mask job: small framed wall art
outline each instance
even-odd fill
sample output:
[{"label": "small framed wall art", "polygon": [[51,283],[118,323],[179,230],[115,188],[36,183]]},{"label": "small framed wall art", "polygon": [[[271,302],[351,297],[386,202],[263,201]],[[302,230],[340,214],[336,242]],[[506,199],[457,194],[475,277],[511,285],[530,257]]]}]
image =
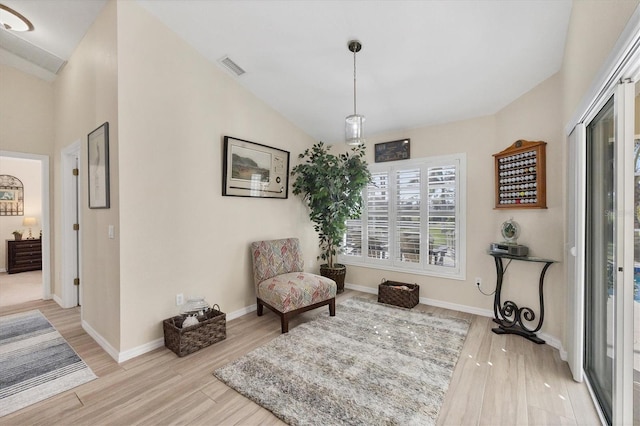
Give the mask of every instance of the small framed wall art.
[{"label": "small framed wall art", "polygon": [[0,175],[0,216],[24,216],[24,188],[21,180],[14,176],[8,175]]},{"label": "small framed wall art", "polygon": [[375,162],[383,162],[410,159],[410,138],[405,139],[375,144],[374,155],[375,153]]},{"label": "small framed wall art", "polygon": [[224,136],[223,185],[222,192],[224,196],[233,196],[287,199],[288,195],[289,152],[257,143],[231,137]]},{"label": "small framed wall art", "polygon": [[89,208],[93,209],[110,208],[109,164],[109,123],[106,122],[88,134],[88,196]]},{"label": "small framed wall art", "polygon": [[493,155],[495,164],[495,209],[547,208],[546,203],[546,157],[545,152],[546,142],[519,140],[504,150]]}]

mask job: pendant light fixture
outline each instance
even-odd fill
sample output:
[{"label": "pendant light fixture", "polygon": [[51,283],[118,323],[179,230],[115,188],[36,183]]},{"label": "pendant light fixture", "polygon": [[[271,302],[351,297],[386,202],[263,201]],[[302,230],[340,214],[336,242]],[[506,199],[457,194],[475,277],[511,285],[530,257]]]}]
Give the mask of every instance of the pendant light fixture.
[{"label": "pendant light fixture", "polygon": [[365,121],[365,117],[357,114],[356,107],[356,53],[360,51],[363,45],[357,40],[351,40],[348,44],[349,51],[353,52],[354,68],[354,110],[353,114],[346,117],[345,122],[345,139],[347,145],[355,146],[363,144],[365,141],[363,135],[363,122]]}]

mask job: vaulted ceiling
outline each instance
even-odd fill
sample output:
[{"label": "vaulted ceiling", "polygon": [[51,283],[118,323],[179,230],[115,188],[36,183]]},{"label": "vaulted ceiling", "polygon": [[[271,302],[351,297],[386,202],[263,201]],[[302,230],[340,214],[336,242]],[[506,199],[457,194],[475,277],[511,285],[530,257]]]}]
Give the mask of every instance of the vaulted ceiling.
[{"label": "vaulted ceiling", "polygon": [[[247,72],[239,77],[229,73],[239,83],[317,140],[337,143],[343,139],[344,117],[353,113],[353,55],[347,48],[348,40],[359,39],[364,47],[357,55],[357,112],[366,116],[365,135],[441,123],[493,114],[558,71],[561,67],[572,1],[514,0],[407,1],[257,0],[135,0],[212,62],[228,57]],[[33,22],[35,31],[15,34],[0,28],[0,61],[51,80],[55,74],[31,63],[20,50],[39,48],[64,60],[68,59],[106,2],[101,0],[0,0],[4,4],[17,10]],[[8,51],[18,44],[18,54]]]}]

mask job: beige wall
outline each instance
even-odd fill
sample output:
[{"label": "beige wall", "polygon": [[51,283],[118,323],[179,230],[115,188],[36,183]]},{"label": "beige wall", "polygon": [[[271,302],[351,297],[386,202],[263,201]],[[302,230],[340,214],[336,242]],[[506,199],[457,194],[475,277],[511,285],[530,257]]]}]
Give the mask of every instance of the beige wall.
[{"label": "beige wall", "polygon": [[[43,155],[51,157],[54,151],[53,147],[54,131],[53,104],[53,87],[51,83],[6,66],[0,64],[0,150],[12,152]],[[3,259],[0,264],[6,264],[5,247],[0,252]],[[9,238],[1,228],[0,241]],[[52,278],[56,267],[52,264],[50,270]],[[53,203],[53,194],[50,190],[50,203]],[[42,187],[39,181],[37,187]],[[51,239],[55,237],[52,232]]]},{"label": "beige wall", "polygon": [[25,217],[34,217],[38,220],[38,225],[31,227],[33,238],[39,238],[40,225],[42,224],[42,181],[41,162],[37,160],[13,158],[0,156],[0,174],[10,175],[20,179],[24,187],[24,216],[0,216],[0,268],[6,271],[6,248],[5,239],[14,240],[12,233],[15,230],[24,230],[23,239],[28,237],[28,229],[21,224]]},{"label": "beige wall", "polygon": [[53,130],[54,126],[53,109],[53,87],[50,83],[7,66],[0,65],[0,150],[43,155],[51,155],[53,151]]},{"label": "beige wall", "polygon": [[[118,229],[119,220],[118,121],[117,88],[116,1],[110,1],[85,36],[67,64],[55,81],[55,127],[54,186],[57,200],[61,200],[61,150],[77,141],[81,141],[80,174],[81,200],[80,213],[82,258],[81,283],[83,292],[82,305],[83,320],[117,350],[120,345],[120,314],[119,239],[116,232],[116,239],[108,240],[108,225],[113,224]],[[87,182],[85,168],[87,161],[87,134],[105,122],[109,122],[111,209],[87,209]],[[60,265],[64,256],[73,254],[63,252],[59,237],[55,242],[56,264]],[[55,293],[60,296],[62,286],[59,267],[55,279]],[[55,217],[54,228],[61,227],[61,219],[59,214]],[[58,205],[55,209],[59,213],[62,207]]]},{"label": "beige wall", "polygon": [[217,303],[227,313],[255,304],[248,243],[260,239],[298,236],[303,239],[308,267],[313,268],[316,254],[315,236],[299,199],[257,199],[221,196],[223,135],[229,135],[290,151],[292,159],[314,141],[281,116],[238,85],[234,79],[206,60],[187,44],[134,2],[119,2],[118,7],[118,80],[120,152],[118,159],[121,179],[121,274],[122,350],[127,350],[162,337],[161,320],[179,313],[175,303],[176,294],[204,296],[209,303]]},{"label": "beige wall", "polygon": [[[564,334],[565,288],[563,255],[564,241],[564,170],[563,155],[565,140],[563,132],[562,111],[562,80],[560,75],[556,74],[505,108],[497,114],[497,143],[502,145],[503,149],[518,139],[533,140],[541,140],[546,142],[546,173],[547,209],[506,210],[494,211],[491,222],[494,229],[499,229],[500,223],[512,217],[521,225],[521,235],[517,242],[529,246],[531,255],[551,259],[560,262],[551,266],[546,275],[544,292],[545,300],[545,317],[542,331],[561,340]],[[539,263],[512,262],[506,275],[507,283],[502,294],[503,300],[519,300],[518,305],[531,307],[538,313],[538,278],[543,265]]]},{"label": "beige wall", "polygon": [[582,100],[608,55],[611,51],[626,24],[640,1],[636,0],[579,0],[573,2],[572,10],[563,63],[561,74],[563,79],[563,125],[569,120]]}]

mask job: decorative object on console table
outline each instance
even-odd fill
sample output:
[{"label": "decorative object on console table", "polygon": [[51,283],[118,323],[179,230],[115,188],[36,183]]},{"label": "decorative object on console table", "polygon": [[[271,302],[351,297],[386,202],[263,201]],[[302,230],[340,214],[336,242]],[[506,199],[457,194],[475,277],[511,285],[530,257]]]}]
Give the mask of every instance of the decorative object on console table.
[{"label": "decorative object on console table", "polygon": [[393,281],[388,281],[383,278],[383,282],[379,285],[378,298],[378,302],[381,303],[398,306],[406,308],[414,308],[419,302],[419,285],[415,284],[410,284]]},{"label": "decorative object on console table", "polygon": [[[544,279],[547,269],[555,262],[554,260],[535,257],[523,256],[516,256],[508,254],[489,252],[490,255],[494,257],[497,274],[497,281],[494,299],[494,321],[500,326],[491,330],[497,334],[516,334],[526,338],[538,344],[545,344],[544,340],[539,338],[536,334],[541,328],[544,320],[544,300],[543,289]],[[536,321],[536,314],[533,309],[526,307],[519,307],[515,302],[508,300],[502,303],[501,297],[504,275],[507,268],[503,266],[502,259],[516,260],[541,263],[545,264],[540,274],[538,287],[539,299],[539,318],[535,328],[530,328],[525,322],[530,323]]]},{"label": "decorative object on console table", "polygon": [[222,196],[233,196],[267,198],[277,198],[284,199],[288,198],[289,152],[264,145],[224,135],[223,181]]},{"label": "decorative object on console table", "polygon": [[14,273],[23,272],[42,269],[41,240],[39,239],[32,239],[30,240],[7,240],[7,273],[11,274]]},{"label": "decorative object on console table", "polygon": [[501,233],[504,239],[503,243],[490,243],[490,250],[492,253],[503,254],[507,254],[515,256],[528,256],[528,247],[516,243],[520,233],[520,226],[512,218],[502,223],[501,228]]},{"label": "decorative object on console table", "polygon": [[205,347],[209,346],[226,338],[226,314],[220,311],[220,307],[216,303],[212,308],[205,311],[197,317],[198,323],[183,328],[183,322],[191,316],[184,314],[170,318],[163,321],[164,338],[166,347],[174,352],[180,357],[187,355]]},{"label": "decorative object on console table", "polygon": [[109,161],[109,123],[106,122],[100,126],[88,135],[88,202],[90,209],[110,208]]},{"label": "decorative object on console table", "polygon": [[547,208],[546,203],[546,157],[545,152],[546,142],[518,140],[505,150],[493,155],[495,160],[495,209],[518,208]]}]

